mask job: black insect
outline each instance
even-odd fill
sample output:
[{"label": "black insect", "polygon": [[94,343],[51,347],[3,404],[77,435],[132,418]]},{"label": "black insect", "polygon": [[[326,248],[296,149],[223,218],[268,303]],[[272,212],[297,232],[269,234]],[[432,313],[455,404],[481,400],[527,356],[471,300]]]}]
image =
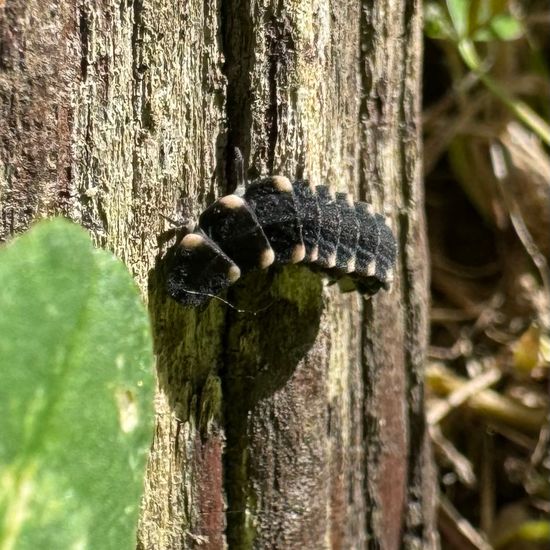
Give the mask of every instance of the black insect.
[{"label": "black insect", "polygon": [[326,186],[311,186],[305,181],[290,182],[286,177],[274,176],[252,182],[243,191],[220,198],[203,212],[194,231],[185,235],[172,251],[168,266],[167,289],[170,296],[183,305],[200,305],[229,287],[243,274],[254,269],[265,269],[272,264],[307,263],[311,268],[320,270],[339,283],[343,290],[356,290],[363,294],[372,295],[382,288],[387,288],[393,277],[393,266],[396,256],[395,238],[384,217],[374,212],[368,203],[354,201],[348,193],[334,193]]}]

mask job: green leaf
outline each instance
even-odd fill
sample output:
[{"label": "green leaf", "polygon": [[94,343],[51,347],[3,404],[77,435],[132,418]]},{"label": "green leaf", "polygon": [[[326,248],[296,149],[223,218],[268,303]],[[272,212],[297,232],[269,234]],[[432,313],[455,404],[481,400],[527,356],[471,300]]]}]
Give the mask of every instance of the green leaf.
[{"label": "green leaf", "polygon": [[122,263],[105,251],[94,249],[86,232],[62,218],[41,223],[0,251],[0,429],[0,549],[53,548],[87,548],[116,549],[135,548],[135,532],[146,459],[152,436],[153,361],[149,321],[131,277]]},{"label": "green leaf", "polygon": [[500,14],[491,19],[490,23],[490,27],[495,36],[502,41],[509,41],[516,40],[522,37],[524,33],[524,28],[520,21],[511,15],[509,14]]},{"label": "green leaf", "polygon": [[454,34],[458,40],[469,39],[476,42],[483,42],[499,40],[504,41],[516,40],[525,34],[522,23],[507,11],[507,2],[500,0],[485,1],[475,0],[447,0],[446,2],[451,24],[454,29]]},{"label": "green leaf", "polygon": [[446,2],[452,24],[456,32],[458,39],[467,37],[469,32],[470,6],[470,0],[447,0]]},{"label": "green leaf", "polygon": [[450,40],[454,39],[454,33],[452,25],[448,17],[446,10],[438,2],[427,2],[424,6],[424,30],[426,35],[432,39],[445,40]]},{"label": "green leaf", "polygon": [[472,41],[477,42],[492,42],[496,41],[496,38],[490,27],[481,27],[475,31],[472,35]]},{"label": "green leaf", "polygon": [[515,548],[525,547],[534,547],[534,544],[538,544],[542,547],[547,547],[548,541],[550,541],[550,522],[546,520],[527,520],[520,525],[513,528],[510,532],[506,532],[493,542],[493,547],[497,550],[511,547],[513,544]]}]

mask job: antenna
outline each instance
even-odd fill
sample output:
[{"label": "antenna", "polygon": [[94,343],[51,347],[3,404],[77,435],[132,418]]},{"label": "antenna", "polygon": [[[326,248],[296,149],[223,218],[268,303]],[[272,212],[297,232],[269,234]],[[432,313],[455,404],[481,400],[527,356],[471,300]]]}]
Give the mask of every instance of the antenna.
[{"label": "antenna", "polygon": [[254,315],[254,316],[261,312],[266,310],[272,306],[273,302],[271,302],[265,306],[257,310],[240,309],[228,301],[216,295],[204,292],[200,292],[183,289],[186,293],[195,295],[204,296],[215,299],[223,303],[232,309],[239,313],[244,313]]}]

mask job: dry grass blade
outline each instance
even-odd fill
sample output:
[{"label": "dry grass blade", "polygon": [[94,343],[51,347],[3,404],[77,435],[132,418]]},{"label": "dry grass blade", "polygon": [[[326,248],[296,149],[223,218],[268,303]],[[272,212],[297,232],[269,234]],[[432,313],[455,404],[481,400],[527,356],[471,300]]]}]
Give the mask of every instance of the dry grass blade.
[{"label": "dry grass blade", "polygon": [[[538,434],[545,422],[548,411],[529,408],[516,401],[501,395],[495,391],[487,389],[479,389],[475,383],[473,388],[466,379],[458,376],[441,364],[432,363],[426,370],[426,378],[428,386],[433,392],[447,396],[454,395],[458,392],[458,397],[452,397],[450,402],[443,407],[441,412],[428,412],[428,422],[433,425],[433,420],[445,415],[460,404],[466,405],[469,409],[489,420],[511,426],[533,434]],[[490,381],[493,375],[488,375]]]},{"label": "dry grass blade", "polygon": [[[462,383],[456,383],[453,390],[442,400],[428,410],[428,424],[432,426],[437,424],[452,411],[483,390],[493,385],[501,379],[501,373],[497,368],[493,367],[470,381]],[[446,375],[450,388],[450,376],[452,373],[441,364],[432,363],[428,368],[427,373],[427,378],[431,388],[435,390],[435,386],[429,382],[438,379],[443,381]],[[454,377],[456,381],[459,377]]]}]

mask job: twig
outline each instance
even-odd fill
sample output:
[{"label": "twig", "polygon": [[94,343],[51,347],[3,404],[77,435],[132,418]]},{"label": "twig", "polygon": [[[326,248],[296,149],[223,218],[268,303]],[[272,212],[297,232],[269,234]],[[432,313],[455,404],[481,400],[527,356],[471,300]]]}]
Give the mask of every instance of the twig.
[{"label": "twig", "polygon": [[472,488],[476,485],[477,481],[471,462],[461,453],[457,449],[443,434],[439,426],[430,426],[429,430],[431,439],[436,451],[440,453],[451,465],[463,485]]},{"label": "twig", "polygon": [[457,548],[473,550],[492,550],[492,546],[487,541],[458,511],[444,495],[441,494],[439,508],[439,527],[453,545],[453,547]]}]

